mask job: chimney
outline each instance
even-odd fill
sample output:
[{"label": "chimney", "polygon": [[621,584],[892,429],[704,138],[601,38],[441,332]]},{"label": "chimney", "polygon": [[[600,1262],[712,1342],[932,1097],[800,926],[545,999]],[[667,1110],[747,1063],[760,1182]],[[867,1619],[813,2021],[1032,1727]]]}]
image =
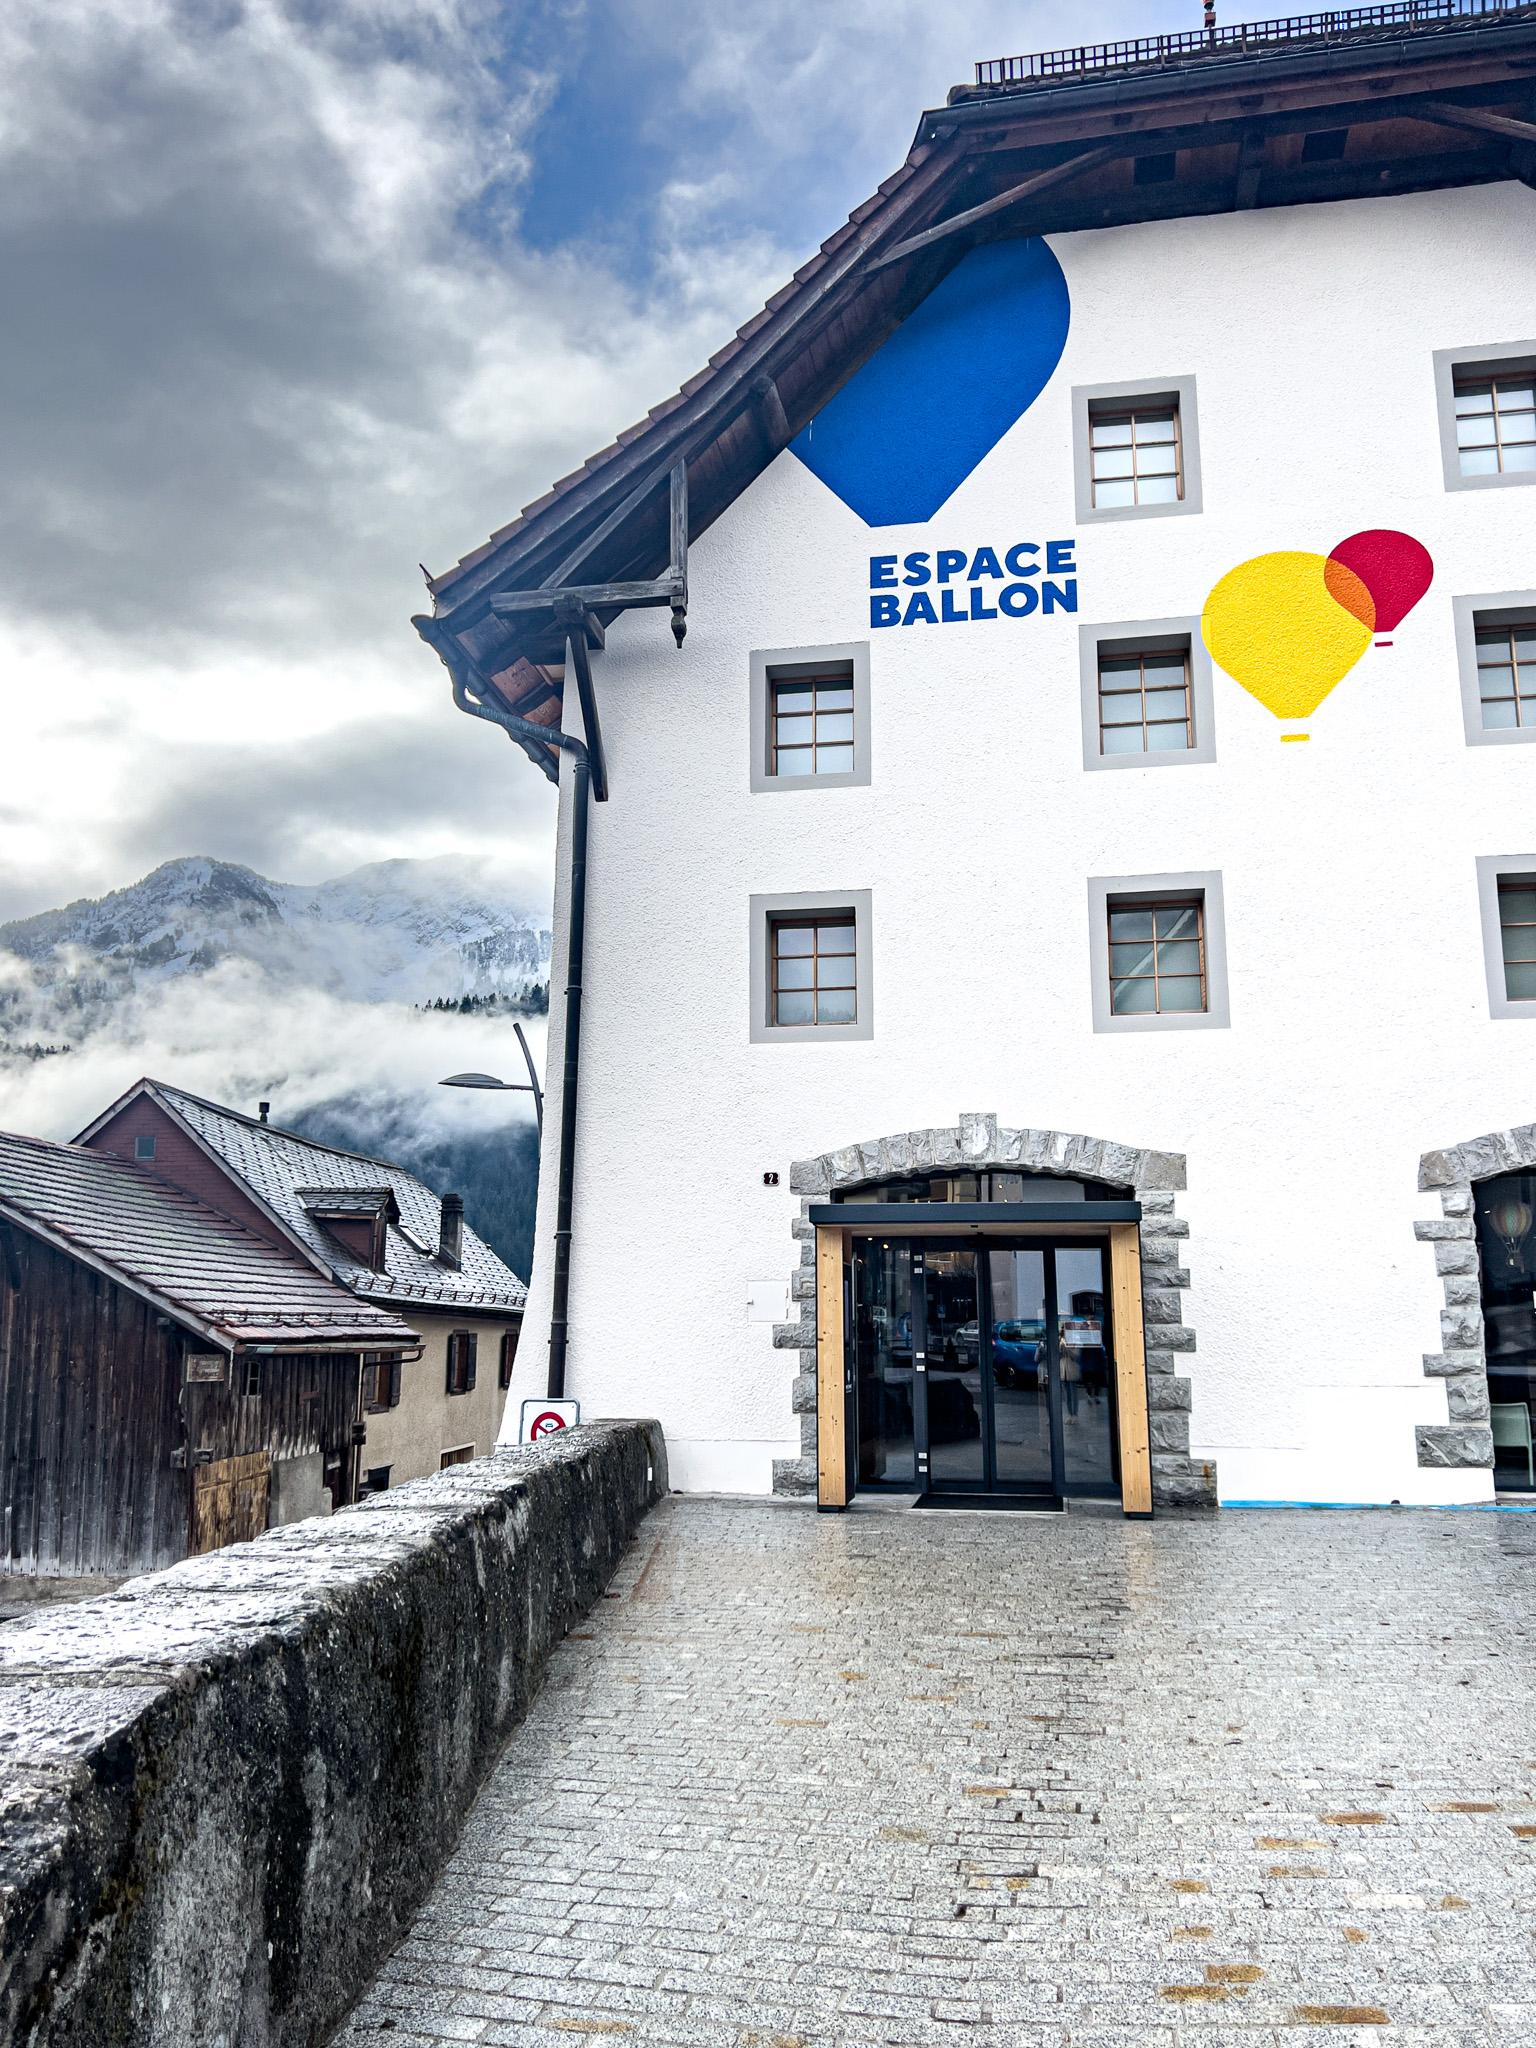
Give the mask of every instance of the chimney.
[{"label": "chimney", "polygon": [[457,1271],[461,1264],[464,1203],[461,1196],[456,1193],[447,1193],[441,1199],[440,1241],[437,1255],[438,1263]]},{"label": "chimney", "polygon": [[268,1122],[271,1105],[269,1101],[263,1100],[258,1103],[258,1112],[259,1120],[263,1125]]}]

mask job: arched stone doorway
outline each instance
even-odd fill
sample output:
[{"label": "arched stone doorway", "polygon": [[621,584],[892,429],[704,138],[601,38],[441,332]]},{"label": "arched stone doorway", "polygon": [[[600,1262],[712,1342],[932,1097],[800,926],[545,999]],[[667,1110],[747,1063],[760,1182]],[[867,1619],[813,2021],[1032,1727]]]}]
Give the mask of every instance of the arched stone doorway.
[{"label": "arched stone doorway", "polygon": [[810,1218],[811,1207],[865,1186],[931,1171],[1012,1171],[1036,1176],[1104,1183],[1124,1190],[1142,1206],[1139,1227],[1153,1500],[1158,1508],[1216,1506],[1216,1466],[1190,1456],[1191,1382],[1178,1372],[1180,1361],[1195,1349],[1195,1332],[1183,1316],[1188,1226],[1176,1213],[1176,1196],[1187,1186],[1185,1157],[1069,1132],[1002,1127],[993,1113],[963,1114],[955,1126],[908,1131],[867,1140],[792,1163],[791,1187],[802,1199],[792,1229],[799,1249],[790,1289],[800,1319],[774,1329],[775,1345],[800,1355],[791,1404],[800,1422],[801,1456],[774,1463],[774,1491],[781,1494],[814,1495],[817,1485],[817,1326],[815,1230]]},{"label": "arched stone doorway", "polygon": [[1446,1424],[1416,1426],[1417,1461],[1421,1467],[1493,1468],[1494,1451],[1483,1302],[1483,1279],[1476,1214],[1479,1185],[1507,1176],[1536,1174],[1536,1123],[1488,1133],[1420,1157],[1418,1189],[1439,1194],[1442,1216],[1415,1222],[1415,1237],[1432,1245],[1446,1300],[1440,1315],[1440,1349],[1423,1355],[1424,1373],[1445,1382],[1448,1416]]}]

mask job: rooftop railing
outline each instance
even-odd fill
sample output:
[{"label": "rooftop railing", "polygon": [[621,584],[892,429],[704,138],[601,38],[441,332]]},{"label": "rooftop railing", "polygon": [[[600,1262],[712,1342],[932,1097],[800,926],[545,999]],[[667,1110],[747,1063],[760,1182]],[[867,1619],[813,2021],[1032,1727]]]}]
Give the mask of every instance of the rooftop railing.
[{"label": "rooftop railing", "polygon": [[1381,4],[1068,48],[976,63],[976,86],[1004,87],[1105,72],[1181,65],[1206,56],[1239,56],[1284,45],[1323,45],[1344,43],[1407,30],[1454,26],[1465,21],[1536,17],[1536,0],[1381,0]]}]

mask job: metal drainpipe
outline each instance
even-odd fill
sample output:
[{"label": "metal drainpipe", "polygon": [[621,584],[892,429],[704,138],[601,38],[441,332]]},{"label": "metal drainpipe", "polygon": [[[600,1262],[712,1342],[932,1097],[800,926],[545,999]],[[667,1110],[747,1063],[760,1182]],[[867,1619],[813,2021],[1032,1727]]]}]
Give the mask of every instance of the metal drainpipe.
[{"label": "metal drainpipe", "polygon": [[588,825],[591,772],[589,751],[578,737],[522,719],[491,701],[471,697],[462,664],[439,646],[452,676],[454,700],[459,709],[496,724],[513,737],[555,747],[571,755],[573,768],[573,805],[569,884],[566,996],[562,1032],[562,1089],[547,1396],[561,1398],[565,1390],[574,1173],[575,1120],[578,1094]]}]

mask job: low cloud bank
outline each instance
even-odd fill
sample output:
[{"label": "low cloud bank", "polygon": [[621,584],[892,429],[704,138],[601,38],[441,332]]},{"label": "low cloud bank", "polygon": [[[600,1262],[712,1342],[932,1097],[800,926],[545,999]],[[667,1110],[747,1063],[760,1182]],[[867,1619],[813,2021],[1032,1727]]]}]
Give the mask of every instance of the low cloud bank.
[{"label": "low cloud bank", "polygon": [[[68,981],[42,983],[24,961],[0,956],[0,1128],[65,1142],[139,1077],[149,1075],[248,1114],[268,1099],[273,1120],[335,1145],[397,1160],[442,1192],[451,1185],[464,1194],[470,1223],[526,1278],[531,1241],[536,1162],[531,1097],[443,1089],[437,1084],[450,1073],[477,1068],[519,1081],[525,1074],[510,1019],[349,1000],[292,986],[248,961],[226,960],[204,974],[137,989],[97,1015],[71,1009]],[[536,1063],[543,1067],[545,1019],[524,1020]],[[71,1049],[35,1057],[21,1048],[67,1043]]]}]

